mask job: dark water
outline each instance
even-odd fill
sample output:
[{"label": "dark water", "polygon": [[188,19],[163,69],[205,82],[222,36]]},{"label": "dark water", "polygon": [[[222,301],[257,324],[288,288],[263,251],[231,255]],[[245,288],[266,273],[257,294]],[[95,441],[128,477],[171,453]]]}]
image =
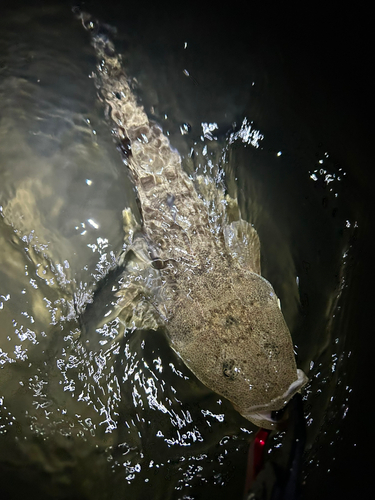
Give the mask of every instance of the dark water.
[{"label": "dark water", "polygon": [[[77,348],[78,325],[71,296],[75,292],[76,306],[89,300],[96,283],[112,267],[122,247],[122,210],[129,205],[136,212],[134,191],[111,137],[110,129],[89,76],[96,65],[86,32],[72,14],[70,3],[28,3],[2,7],[0,45],[0,222],[0,369],[0,473],[4,498],[19,498],[31,492],[40,498],[220,498],[241,498],[245,481],[248,446],[256,429],[197,381],[170,349],[162,332],[137,332],[99,353]],[[225,169],[229,189],[238,194],[242,216],[256,225],[262,245],[262,270],[278,292],[296,349],[298,364],[311,379],[303,394],[307,441],[301,463],[302,499],[329,498],[334,494],[346,498],[366,492],[373,483],[368,455],[373,449],[371,418],[372,387],[370,373],[373,342],[370,311],[372,307],[371,276],[372,165],[369,117],[370,78],[365,20],[358,29],[350,12],[333,13],[317,9],[307,14],[283,7],[263,13],[255,4],[226,5],[119,5],[87,2],[83,8],[117,29],[116,47],[123,53],[127,71],[147,112],[162,125],[189,168],[210,168],[227,147]],[[289,458],[287,434],[271,435],[266,464],[282,463]],[[269,471],[263,482],[270,487],[283,481],[282,468],[278,480]],[[188,157],[192,149],[196,152],[194,162]]]}]

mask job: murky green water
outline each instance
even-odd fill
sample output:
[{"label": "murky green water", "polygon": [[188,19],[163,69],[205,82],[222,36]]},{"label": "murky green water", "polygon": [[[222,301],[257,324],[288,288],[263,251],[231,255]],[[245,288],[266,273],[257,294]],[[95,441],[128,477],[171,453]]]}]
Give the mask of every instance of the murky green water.
[{"label": "murky green water", "polygon": [[[80,326],[77,314],[91,298],[97,283],[114,265],[123,245],[122,210],[129,206],[137,212],[134,188],[111,137],[111,130],[90,75],[95,69],[95,58],[86,32],[72,14],[69,7],[45,6],[10,8],[3,14],[0,39],[0,442],[1,483],[9,498],[19,498],[29,490],[41,498],[154,498],[241,498],[246,474],[247,450],[256,428],[237,414],[231,405],[206,389],[189,371],[169,347],[163,332],[136,331],[100,351],[90,351],[77,342]],[[310,472],[319,463],[318,441],[345,417],[352,388],[345,377],[352,350],[348,347],[346,319],[358,219],[347,197],[352,181],[348,172],[332,158],[328,145],[317,142],[291,104],[277,96],[286,94],[287,80],[280,69],[278,81],[270,80],[270,66],[277,73],[279,60],[259,57],[257,32],[252,35],[254,44],[242,45],[244,33],[230,45],[208,37],[204,27],[194,31],[194,15],[185,19],[180,32],[174,23],[168,32],[150,16],[130,22],[124,14],[117,18],[111,10],[103,20],[118,28],[116,43],[134,80],[134,89],[148,112],[161,125],[184,158],[187,169],[211,170],[226,149],[225,171],[229,190],[238,195],[242,216],[256,226],[262,244],[262,271],[278,293],[296,348],[298,364],[311,379],[303,394],[307,434],[302,476],[308,484]],[[272,435],[269,457],[283,455],[283,436]]]}]

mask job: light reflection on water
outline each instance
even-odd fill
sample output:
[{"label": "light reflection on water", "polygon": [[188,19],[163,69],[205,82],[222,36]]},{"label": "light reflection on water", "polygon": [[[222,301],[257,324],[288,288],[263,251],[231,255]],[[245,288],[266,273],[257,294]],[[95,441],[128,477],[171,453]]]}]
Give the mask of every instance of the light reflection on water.
[{"label": "light reflection on water", "polygon": [[[26,475],[25,484],[37,484],[46,472],[49,479],[39,487],[42,496],[53,497],[60,488],[62,499],[75,489],[77,497],[112,498],[117,493],[143,499],[146,485],[163,498],[174,498],[175,491],[187,494],[199,487],[228,486],[230,492],[242,492],[248,443],[255,429],[235,412],[231,405],[203,387],[169,348],[163,332],[125,331],[124,337],[95,350],[80,340],[79,314],[91,300],[95,285],[114,266],[122,247],[121,212],[126,205],[136,209],[132,187],[120,161],[96,101],[94,85],[86,78],[92,68],[87,40],[68,16],[59,12],[61,28],[74,33],[74,42],[62,44],[38,17],[21,28],[26,41],[7,58],[7,73],[1,84],[1,166],[0,271],[0,364],[1,368],[0,403],[1,462],[18,472],[33,466],[33,476]],[[346,417],[351,389],[344,382],[345,367],[350,354],[345,347],[343,312],[350,274],[351,239],[358,223],[343,209],[333,223],[329,217],[336,208],[346,173],[330,163],[329,152],[324,152],[314,166],[303,170],[304,180],[288,187],[283,162],[287,156],[279,145],[273,154],[281,170],[265,166],[271,157],[261,132],[251,123],[251,118],[241,118],[226,144],[219,138],[229,130],[212,120],[199,121],[201,128],[184,126],[171,114],[168,124],[174,133],[186,137],[186,168],[212,173],[220,159],[226,167],[228,187],[240,198],[242,215],[257,226],[263,247],[263,267],[281,297],[284,314],[293,328],[299,362],[311,379],[304,392],[309,458],[315,464],[314,446],[324,415],[328,423]],[[309,228],[294,247],[302,222],[290,220],[291,231],[272,211],[276,205],[290,217],[294,203],[300,208],[298,191],[310,199],[299,217]],[[319,244],[308,251],[306,241],[323,228],[323,234],[340,233],[340,243],[330,242],[330,252],[321,251]],[[43,25],[43,35],[52,41],[48,49],[30,35]],[[296,198],[288,208],[280,202],[272,189]],[[283,449],[283,435],[274,436],[269,455]],[[115,319],[110,326],[110,336],[115,339],[121,326]],[[2,30],[4,44],[13,45],[9,30]],[[333,263],[337,271],[332,278],[323,275]],[[311,276],[322,265],[320,277]]]}]

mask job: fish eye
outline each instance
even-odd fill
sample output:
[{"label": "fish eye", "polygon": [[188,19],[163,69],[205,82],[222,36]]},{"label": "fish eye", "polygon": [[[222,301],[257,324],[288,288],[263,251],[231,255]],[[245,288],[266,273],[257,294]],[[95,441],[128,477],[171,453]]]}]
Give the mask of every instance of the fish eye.
[{"label": "fish eye", "polygon": [[237,321],[233,316],[229,315],[226,318],[226,325],[228,326],[232,326],[237,323]]},{"label": "fish eye", "polygon": [[231,380],[235,379],[238,373],[238,369],[235,366],[234,360],[225,360],[223,363],[222,367],[223,371],[223,375]]}]

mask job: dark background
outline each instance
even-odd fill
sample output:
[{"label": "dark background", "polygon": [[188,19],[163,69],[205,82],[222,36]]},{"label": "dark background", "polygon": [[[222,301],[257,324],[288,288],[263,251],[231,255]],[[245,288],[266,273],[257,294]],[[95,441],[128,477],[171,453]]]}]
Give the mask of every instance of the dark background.
[{"label": "dark background", "polygon": [[[373,465],[374,430],[369,416],[372,412],[374,392],[371,371],[374,337],[371,317],[374,243],[372,232],[374,217],[373,185],[374,181],[373,140],[374,127],[372,118],[374,78],[370,63],[374,58],[373,49],[373,32],[369,23],[366,10],[359,3],[354,8],[332,5],[312,3],[296,9],[278,6],[270,16],[271,33],[275,38],[289,74],[291,87],[295,97],[295,105],[300,107],[300,111],[308,116],[312,131],[318,141],[328,143],[330,152],[355,180],[351,190],[346,194],[358,217],[359,228],[354,246],[350,312],[347,317],[350,334],[347,342],[354,355],[351,371],[348,378],[353,389],[348,415],[340,425],[341,440],[337,442],[335,452],[336,459],[333,463],[326,447],[322,446],[319,455],[321,466],[311,471],[309,487],[303,496],[307,498],[367,498],[374,490]],[[324,473],[330,467],[330,474]]]}]

